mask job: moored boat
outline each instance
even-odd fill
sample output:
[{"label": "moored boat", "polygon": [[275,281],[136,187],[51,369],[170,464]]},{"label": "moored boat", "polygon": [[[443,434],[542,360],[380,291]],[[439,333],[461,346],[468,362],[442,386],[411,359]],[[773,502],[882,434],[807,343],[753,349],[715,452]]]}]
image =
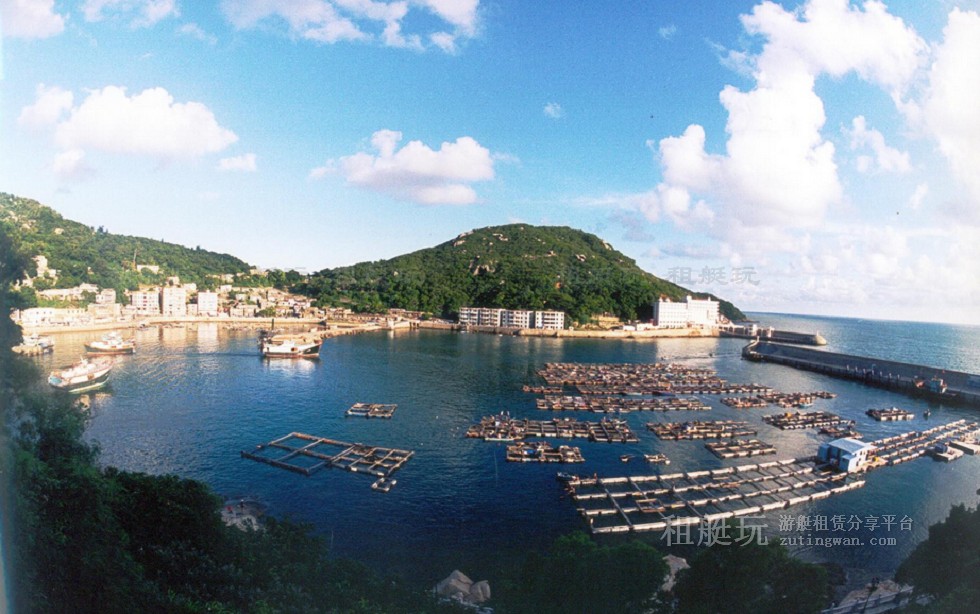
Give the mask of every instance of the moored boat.
[{"label": "moored boat", "polygon": [[71,393],[78,393],[99,388],[105,385],[111,372],[112,366],[110,359],[102,359],[90,360],[84,357],[82,360],[63,369],[54,371],[49,375],[48,383],[56,389]]},{"label": "moored boat", "polygon": [[268,358],[318,358],[320,348],[322,341],[318,339],[287,337],[272,337],[262,341],[261,347],[262,355]]},{"label": "moored boat", "polygon": [[24,337],[23,343],[12,348],[15,352],[28,355],[38,355],[54,351],[55,342],[53,338],[49,336],[41,336],[37,334],[32,334]]},{"label": "moored boat", "polygon": [[131,354],[135,352],[135,341],[132,339],[123,339],[118,332],[114,331],[103,336],[101,340],[89,342],[85,344],[86,352],[90,354],[106,355],[125,354]]}]

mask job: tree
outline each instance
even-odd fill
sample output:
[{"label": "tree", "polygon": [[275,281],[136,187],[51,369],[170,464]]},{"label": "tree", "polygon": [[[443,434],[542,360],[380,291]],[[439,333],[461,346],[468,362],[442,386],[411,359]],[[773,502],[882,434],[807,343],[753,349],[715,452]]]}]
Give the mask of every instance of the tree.
[{"label": "tree", "polygon": [[702,550],[692,561],[690,569],[680,572],[674,590],[679,612],[697,614],[749,614],[818,613],[830,602],[831,590],[826,570],[818,565],[802,562],[790,556],[784,547],[774,542],[765,545],[751,541],[743,545],[733,544],[719,544]]}]

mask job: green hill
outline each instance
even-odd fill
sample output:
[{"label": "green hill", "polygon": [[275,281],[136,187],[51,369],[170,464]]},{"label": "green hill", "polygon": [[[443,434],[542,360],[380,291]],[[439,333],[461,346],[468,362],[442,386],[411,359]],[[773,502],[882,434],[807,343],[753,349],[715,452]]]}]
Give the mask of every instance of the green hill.
[{"label": "green hill", "polygon": [[[321,271],[310,276],[302,289],[325,305],[346,306],[367,312],[396,307],[448,316],[455,314],[461,306],[498,307],[512,309],[552,309],[566,312],[574,321],[585,322],[594,314],[610,312],[624,319],[651,318],[653,300],[661,294],[679,301],[693,292],[641,270],[632,259],[617,251],[597,236],[567,227],[536,227],[525,223],[478,229],[436,246],[386,260]],[[730,319],[744,319],[744,314],[729,302],[721,301],[721,312]]]},{"label": "green hill", "polygon": [[[111,234],[101,228],[94,228],[64,218],[56,211],[33,200],[0,193],[0,224],[5,225],[9,234],[19,240],[21,251],[31,257],[42,255],[47,258],[49,267],[58,271],[57,287],[71,287],[81,283],[90,283],[119,290],[136,288],[139,284],[158,283],[167,276],[178,275],[182,281],[205,285],[215,283],[206,276],[213,274],[248,274],[251,265],[232,256],[145,238]],[[159,274],[153,274],[146,270],[139,273],[133,269],[134,257],[137,264],[159,265]],[[47,284],[47,280],[38,280],[41,287]]]}]

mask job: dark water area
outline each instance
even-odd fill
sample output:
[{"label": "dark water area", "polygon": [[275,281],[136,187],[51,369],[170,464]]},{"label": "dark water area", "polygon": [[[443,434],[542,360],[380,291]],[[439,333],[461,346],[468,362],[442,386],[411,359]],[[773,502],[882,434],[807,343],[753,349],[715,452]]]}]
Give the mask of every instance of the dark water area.
[{"label": "dark water area", "polygon": [[[977,419],[974,409],[933,406],[930,418],[921,417],[927,402],[776,365],[741,361],[742,339],[571,340],[420,331],[364,334],[326,340],[319,361],[264,361],[259,355],[255,333],[202,324],[137,331],[138,353],[117,358],[109,389],[92,395],[87,437],[101,446],[101,463],[123,469],[200,479],[226,497],[254,496],[268,504],[270,514],[312,524],[338,555],[360,560],[380,570],[429,585],[458,567],[473,578],[494,580],[497,569],[533,548],[544,549],[556,536],[587,528],[554,476],[560,470],[608,476],[690,471],[813,454],[824,438],[814,430],[780,431],[761,422],[779,408],[736,410],[722,405],[716,395],[699,397],[713,407],[710,412],[631,413],[624,416],[641,440],[635,444],[568,442],[581,447],[586,462],[578,465],[514,464],[504,461],[505,445],[464,438],[465,430],[483,416],[506,410],[516,417],[543,419],[572,415],[536,410],[535,396],[521,391],[522,385],[541,383],[535,372],[547,362],[676,362],[713,368],[731,382],[756,382],[787,392],[825,390],[839,393],[836,399],[818,401],[814,407],[854,419],[867,440],[964,418]],[[954,503],[976,504],[980,458],[967,457],[948,465],[925,458],[869,474],[865,488],[781,513],[816,518],[844,515],[861,519],[861,527],[847,532],[808,532],[813,536],[862,537],[863,546],[793,546],[792,551],[808,560],[837,562],[849,570],[852,583],[889,574]],[[821,332],[830,342],[828,349],[980,372],[980,332],[977,328],[893,323],[756,314],[754,318],[782,329]],[[396,476],[398,483],[387,495],[370,490],[371,477],[328,469],[307,477],[241,458],[239,452],[295,431],[336,439],[415,451],[415,455]],[[645,428],[647,421],[746,419],[760,431],[756,437],[777,446],[778,456],[723,461],[710,454],[699,441],[662,442]],[[95,334],[59,335],[55,356],[41,359],[45,368],[72,361]],[[392,420],[346,418],[343,412],[355,402],[398,403]],[[878,423],[863,415],[869,407],[905,407],[918,415],[912,422]],[[762,519],[771,539],[807,535],[785,527],[786,519],[775,512]],[[620,455],[665,452],[673,461],[667,468],[620,460]],[[907,527],[869,530],[870,517],[908,517]],[[874,536],[895,537],[893,544],[872,547],[866,543]],[[662,534],[646,534],[638,537],[662,545]],[[579,420],[599,420],[599,415],[576,413]]]}]

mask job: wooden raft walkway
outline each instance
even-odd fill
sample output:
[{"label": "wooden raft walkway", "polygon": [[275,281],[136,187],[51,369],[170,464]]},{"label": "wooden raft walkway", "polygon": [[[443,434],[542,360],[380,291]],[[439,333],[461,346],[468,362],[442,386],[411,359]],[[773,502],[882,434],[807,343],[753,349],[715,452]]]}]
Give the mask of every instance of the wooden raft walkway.
[{"label": "wooden raft walkway", "polygon": [[587,411],[597,413],[627,413],[635,411],[708,411],[711,407],[694,397],[629,398],[606,396],[565,396],[548,395],[536,401],[536,407],[542,410],[565,411]]},{"label": "wooden raft walkway", "polygon": [[[397,471],[415,454],[411,451],[386,448],[355,443],[349,443],[297,432],[294,432],[265,444],[260,444],[251,451],[240,451],[242,457],[308,476],[324,468],[337,468],[356,473],[362,473],[381,478],[387,478]],[[332,454],[323,451],[340,448],[339,452]]]},{"label": "wooden raft walkway", "polygon": [[838,426],[843,425],[853,425],[854,421],[846,420],[835,414],[827,412],[819,411],[815,412],[790,412],[766,416],[762,419],[767,423],[782,430],[792,430]]},{"label": "wooden raft walkway", "polygon": [[656,423],[652,422],[647,424],[647,428],[655,434],[660,440],[688,440],[723,439],[750,436],[756,434],[756,430],[750,427],[747,422],[718,420],[719,421],[699,421]]},{"label": "wooden raft walkway", "polygon": [[531,437],[544,438],[584,438],[590,441],[608,443],[636,443],[640,440],[624,420],[605,418],[597,422],[581,421],[571,418],[544,420],[514,419],[506,415],[497,415],[482,418],[479,424],[470,427],[465,434],[469,438],[480,438],[486,441],[516,441]]},{"label": "wooden raft walkway", "polygon": [[712,470],[661,475],[599,478],[572,477],[567,483],[571,497],[594,534],[628,532],[661,531],[670,526],[690,525],[748,515],[758,515],[828,497],[862,487],[865,481],[844,474],[821,471],[815,467],[813,456]]},{"label": "wooden raft walkway", "polygon": [[756,439],[746,440],[734,440],[710,443],[706,443],[705,447],[721,459],[741,458],[764,455],[776,454],[776,448],[770,444],[761,441]]},{"label": "wooden raft walkway", "polygon": [[938,426],[922,431],[912,431],[870,442],[875,448],[874,454],[875,458],[870,468],[896,465],[924,456],[933,445],[975,435],[978,429],[978,423],[960,420]]}]

